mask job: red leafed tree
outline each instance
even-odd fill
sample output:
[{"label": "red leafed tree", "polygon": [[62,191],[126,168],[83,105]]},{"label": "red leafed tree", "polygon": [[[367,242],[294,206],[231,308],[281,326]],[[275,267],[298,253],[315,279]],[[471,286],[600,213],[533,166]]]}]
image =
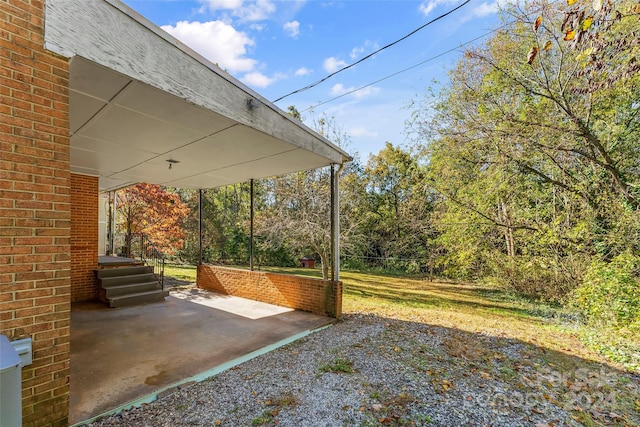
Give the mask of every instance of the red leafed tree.
[{"label": "red leafed tree", "polygon": [[127,251],[130,255],[132,236],[141,233],[146,235],[160,251],[167,255],[171,255],[184,246],[184,236],[183,223],[189,212],[188,206],[182,202],[178,195],[158,185],[142,183],[117,192],[118,231],[125,234]]}]

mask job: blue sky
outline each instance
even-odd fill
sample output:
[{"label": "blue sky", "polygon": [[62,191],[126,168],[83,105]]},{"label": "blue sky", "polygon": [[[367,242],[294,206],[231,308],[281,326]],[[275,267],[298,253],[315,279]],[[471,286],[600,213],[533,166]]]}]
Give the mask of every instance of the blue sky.
[{"label": "blue sky", "polygon": [[[436,17],[461,4],[464,0],[376,0],[345,0],[341,1],[307,0],[123,0],[128,5],[211,61],[218,65],[271,101],[306,86],[402,37]],[[363,161],[383,148],[386,141],[399,145],[408,144],[404,125],[411,113],[407,103],[423,94],[435,81],[446,82],[447,70],[453,67],[461,52],[460,46],[496,28],[498,0],[471,0],[471,2],[452,14],[352,68],[338,74],[312,89],[285,98],[275,104],[286,111],[289,105],[295,105],[309,125],[313,117],[308,108],[312,107],[316,119],[326,113],[350,138],[347,150],[359,153]],[[385,78],[397,72],[401,73],[335,100],[330,100],[351,90]],[[430,59],[451,49],[456,50],[435,60]]]}]

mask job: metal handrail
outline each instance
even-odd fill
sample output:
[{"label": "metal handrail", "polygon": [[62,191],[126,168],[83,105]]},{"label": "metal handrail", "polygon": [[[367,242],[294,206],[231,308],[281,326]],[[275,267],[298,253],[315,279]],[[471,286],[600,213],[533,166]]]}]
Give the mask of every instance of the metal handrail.
[{"label": "metal handrail", "polygon": [[[151,266],[156,277],[161,285],[163,291],[164,289],[164,276],[165,258],[161,251],[157,248],[147,235],[140,233],[140,259],[147,265]],[[158,269],[159,273],[155,273]]]},{"label": "metal handrail", "polygon": [[163,253],[156,247],[151,239],[145,233],[134,233],[132,234],[120,234],[118,240],[123,243],[120,247],[119,255],[141,260],[146,265],[151,267],[154,274],[164,291],[164,280],[165,258]]}]

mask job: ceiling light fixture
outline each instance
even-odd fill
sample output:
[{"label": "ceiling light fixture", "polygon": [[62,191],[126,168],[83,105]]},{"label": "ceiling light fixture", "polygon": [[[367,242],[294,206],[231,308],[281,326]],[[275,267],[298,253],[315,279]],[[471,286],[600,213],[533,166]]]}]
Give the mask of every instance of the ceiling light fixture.
[{"label": "ceiling light fixture", "polygon": [[169,168],[171,171],[173,164],[181,163],[180,162],[180,161],[172,159],[168,159],[166,160],[169,164]]}]

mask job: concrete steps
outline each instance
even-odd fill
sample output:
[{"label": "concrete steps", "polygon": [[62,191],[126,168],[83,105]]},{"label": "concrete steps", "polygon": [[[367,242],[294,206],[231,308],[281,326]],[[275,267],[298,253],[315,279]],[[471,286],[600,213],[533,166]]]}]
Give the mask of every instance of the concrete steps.
[{"label": "concrete steps", "polygon": [[100,287],[100,300],[112,307],[120,307],[162,301],[169,295],[169,291],[163,291],[161,286],[155,276],[151,267],[145,266],[130,266],[126,267],[105,268],[96,270],[96,273]]}]

